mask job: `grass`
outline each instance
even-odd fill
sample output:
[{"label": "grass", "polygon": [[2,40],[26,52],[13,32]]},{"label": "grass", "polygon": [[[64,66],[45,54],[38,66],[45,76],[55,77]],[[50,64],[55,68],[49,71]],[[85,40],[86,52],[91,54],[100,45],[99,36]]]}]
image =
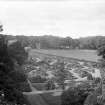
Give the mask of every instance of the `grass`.
[{"label": "grass", "polygon": [[46,101],[38,94],[30,94],[28,95],[29,94],[25,95],[25,96],[31,105],[46,105],[50,105],[46,103],[48,102],[44,102]]},{"label": "grass", "polygon": [[46,83],[32,83],[32,86],[38,90],[45,90],[45,87]]},{"label": "grass", "polygon": [[62,91],[57,91],[53,90],[55,91],[46,91],[48,92],[42,91],[42,93],[33,92],[29,92],[24,94],[27,99],[31,105],[61,105],[61,99],[60,98]]},{"label": "grass", "polygon": [[61,93],[59,92],[51,92],[47,93],[41,94],[42,98],[49,104],[47,105],[61,105],[61,101],[60,97]]},{"label": "grass", "polygon": [[35,52],[39,52],[40,53],[53,55],[65,57],[69,58],[73,58],[81,60],[85,60],[90,61],[97,62],[99,58],[99,56],[97,56],[97,51],[95,50],[49,50],[51,49],[47,50],[43,49],[37,50],[38,49],[33,49],[31,52],[31,54],[35,55],[34,54]]}]

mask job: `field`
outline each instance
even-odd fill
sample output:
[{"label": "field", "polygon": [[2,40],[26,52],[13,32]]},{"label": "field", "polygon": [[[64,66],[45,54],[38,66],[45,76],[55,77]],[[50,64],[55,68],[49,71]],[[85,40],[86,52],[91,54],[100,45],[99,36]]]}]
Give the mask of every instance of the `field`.
[{"label": "field", "polygon": [[99,56],[97,56],[97,51],[95,50],[49,50],[39,49],[41,50],[34,49],[33,51],[32,49],[33,56],[35,52],[43,53],[46,54],[59,56],[71,58],[75,58],[76,59],[90,61],[97,62],[99,58]]}]

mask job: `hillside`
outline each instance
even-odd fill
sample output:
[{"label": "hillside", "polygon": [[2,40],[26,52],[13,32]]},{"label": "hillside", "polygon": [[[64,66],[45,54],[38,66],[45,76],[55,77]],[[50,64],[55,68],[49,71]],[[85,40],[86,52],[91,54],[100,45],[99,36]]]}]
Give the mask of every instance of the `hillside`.
[{"label": "hillside", "polygon": [[[52,49],[51,51],[50,49],[48,53],[46,50],[39,50],[39,53],[38,50],[32,50],[29,54],[29,59],[31,62],[31,69],[28,64],[28,68],[26,67],[27,68],[29,77],[33,77],[39,75],[48,79],[49,80],[54,79],[55,77],[55,81],[53,82],[57,83],[57,84],[57,88],[54,90],[48,90],[44,89],[40,90],[35,90],[31,92],[25,93],[24,93],[26,96],[28,100],[31,104],[32,105],[60,105],[61,101],[60,97],[62,92],[60,85],[58,84],[56,80],[56,70],[58,69],[57,66],[62,66],[60,62],[63,61],[64,61],[64,68],[68,75],[67,76],[66,80],[64,81],[65,85],[65,89],[67,89],[73,86],[75,86],[79,84],[89,84],[87,85],[88,87],[90,83],[91,85],[91,81],[89,81],[93,78],[101,78],[100,71],[98,67],[97,68],[97,63],[92,61],[84,60],[80,60],[80,58],[76,59],[72,57],[72,58],[62,56],[59,54],[51,53]],[[38,87],[38,83],[32,83],[32,85],[34,88]],[[89,51],[92,53],[95,51]],[[60,53],[59,49],[57,52]],[[63,50],[63,52],[62,55],[64,52]],[[42,84],[44,83],[39,83]],[[34,85],[35,84],[37,85]]]},{"label": "hillside", "polygon": [[31,46],[33,48],[39,48],[39,47],[43,49],[96,49],[94,50],[98,49],[99,46],[103,44],[105,44],[105,38],[104,36],[100,36],[86,37],[82,38],[74,39],[73,38],[69,36],[64,38],[63,37],[59,37],[51,35],[36,36],[32,36],[18,35],[14,36],[10,35],[6,35],[7,40],[16,39],[22,42],[22,44],[24,47]]},{"label": "hillside", "polygon": [[[84,51],[81,54],[81,51],[76,50],[77,51],[75,54],[75,50],[70,53],[70,51],[50,50],[32,50],[30,53],[30,59],[33,60],[34,64],[39,64],[34,66],[33,70],[31,70],[29,74],[32,75],[37,74],[37,73],[41,75],[43,74],[43,77],[47,72],[48,78],[50,78],[54,77],[55,72],[57,68],[57,65],[61,65],[60,62],[63,61],[64,63],[64,67],[66,72],[70,73],[69,75],[71,74],[73,76],[78,80],[81,80],[82,78],[81,76],[86,72],[90,74],[95,77],[100,77],[99,67],[98,69],[97,67],[97,63],[95,62],[96,58],[94,61],[94,56],[93,56],[94,55],[95,51],[91,51],[87,53],[88,52]],[[78,53],[78,56],[75,55]],[[84,57],[85,57],[85,59],[81,58]],[[85,55],[88,54],[87,56]],[[65,53],[66,51],[66,55]],[[68,52],[68,56],[67,54]],[[92,54],[92,53],[94,54],[92,55]]]}]

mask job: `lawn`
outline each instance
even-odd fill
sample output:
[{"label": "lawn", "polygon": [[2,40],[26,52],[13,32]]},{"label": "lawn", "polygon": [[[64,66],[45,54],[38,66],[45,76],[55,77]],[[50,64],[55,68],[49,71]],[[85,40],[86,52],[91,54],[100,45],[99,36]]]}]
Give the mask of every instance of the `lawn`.
[{"label": "lawn", "polygon": [[50,92],[42,94],[41,93],[41,97],[49,104],[47,105],[61,105],[61,101],[60,96],[61,96],[61,92],[54,91],[56,92]]},{"label": "lawn", "polygon": [[60,97],[62,93],[62,91],[58,91],[52,90],[54,91],[46,91],[48,92],[40,91],[39,94],[36,90],[36,92],[30,92],[26,93],[28,92],[24,93],[25,97],[26,97],[31,105],[61,105],[61,101]]},{"label": "lawn", "polygon": [[85,60],[90,61],[97,62],[100,57],[98,56],[97,55],[97,51],[95,50],[47,50],[43,49],[37,50],[38,49],[33,49],[32,51],[31,49],[31,54],[35,55],[33,54],[36,52],[37,52],[41,53],[54,55],[59,56],[65,57],[78,59],[81,60]]},{"label": "lawn", "polygon": [[46,83],[32,83],[32,86],[38,90],[45,90],[45,87]]}]

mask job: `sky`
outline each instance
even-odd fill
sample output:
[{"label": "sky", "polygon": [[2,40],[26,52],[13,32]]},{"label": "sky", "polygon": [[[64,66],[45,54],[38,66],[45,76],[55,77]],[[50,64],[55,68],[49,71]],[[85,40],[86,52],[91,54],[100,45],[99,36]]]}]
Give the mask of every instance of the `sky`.
[{"label": "sky", "polygon": [[81,37],[101,35],[105,36],[105,0],[48,0],[22,0],[24,1],[16,0],[0,0],[0,23],[3,24],[3,29],[4,29],[3,33],[14,35],[38,35],[36,36],[43,35],[53,35],[63,37],[69,36],[73,38],[77,38]]}]

